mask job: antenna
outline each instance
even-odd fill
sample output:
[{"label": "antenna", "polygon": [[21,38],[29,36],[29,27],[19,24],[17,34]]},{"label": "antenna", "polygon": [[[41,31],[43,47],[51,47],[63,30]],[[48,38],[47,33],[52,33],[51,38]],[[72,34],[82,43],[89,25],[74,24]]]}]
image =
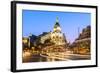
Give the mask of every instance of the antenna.
[{"label": "antenna", "polygon": [[[78,37],[79,39],[80,30],[79,26],[78,29]],[[79,44],[78,47],[78,52],[76,53],[79,53]]]},{"label": "antenna", "polygon": [[80,28],[78,26],[78,37],[80,33]]}]

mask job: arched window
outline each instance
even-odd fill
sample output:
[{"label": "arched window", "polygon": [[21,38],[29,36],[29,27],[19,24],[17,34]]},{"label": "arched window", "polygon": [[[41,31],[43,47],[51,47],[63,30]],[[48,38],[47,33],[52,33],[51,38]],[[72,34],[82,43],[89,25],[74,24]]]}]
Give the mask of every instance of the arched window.
[{"label": "arched window", "polygon": [[58,39],[58,36],[55,37]]},{"label": "arched window", "polygon": [[53,36],[53,40],[55,37],[56,36]]}]

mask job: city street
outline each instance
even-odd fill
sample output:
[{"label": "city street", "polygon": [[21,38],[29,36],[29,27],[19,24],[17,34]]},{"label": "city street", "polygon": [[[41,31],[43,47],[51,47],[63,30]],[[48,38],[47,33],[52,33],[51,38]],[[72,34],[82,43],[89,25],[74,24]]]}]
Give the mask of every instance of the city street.
[{"label": "city street", "polygon": [[38,54],[34,55],[24,56],[23,61],[24,63],[31,62],[44,62],[57,61],[62,61],[75,60],[90,60],[91,59],[90,55],[84,55],[76,54],[72,54],[69,52],[62,52],[60,53],[48,53],[44,55],[45,54]]}]

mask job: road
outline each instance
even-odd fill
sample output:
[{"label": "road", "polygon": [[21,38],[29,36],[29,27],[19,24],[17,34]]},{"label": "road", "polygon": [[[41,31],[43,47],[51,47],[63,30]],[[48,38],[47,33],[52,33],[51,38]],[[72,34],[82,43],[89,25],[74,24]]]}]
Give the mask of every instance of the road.
[{"label": "road", "polygon": [[63,53],[59,52],[61,53],[47,53],[46,55],[42,54],[31,55],[23,58],[23,61],[24,63],[29,62],[42,62],[55,61],[62,61],[75,60],[87,60],[91,59],[90,55],[84,55],[76,54],[72,54],[69,52],[65,53],[67,52],[61,52]]}]

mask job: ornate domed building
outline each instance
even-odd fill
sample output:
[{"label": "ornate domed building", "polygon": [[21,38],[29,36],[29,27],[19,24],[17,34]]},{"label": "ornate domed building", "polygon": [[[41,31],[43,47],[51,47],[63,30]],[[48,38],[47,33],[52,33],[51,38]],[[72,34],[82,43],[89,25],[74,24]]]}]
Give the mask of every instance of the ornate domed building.
[{"label": "ornate domed building", "polygon": [[67,41],[66,42],[66,38],[64,34],[65,33],[62,33],[60,25],[58,21],[58,16],[56,19],[56,22],[54,26],[53,31],[49,32],[44,32],[46,33],[42,36],[41,37],[41,42],[42,44],[46,42],[45,41],[49,39],[50,41],[51,42],[55,44],[56,45],[66,45]]},{"label": "ornate domed building", "polygon": [[63,45],[67,43],[66,38],[64,34],[65,33],[62,33],[60,25],[58,21],[58,17],[57,16],[56,22],[54,26],[53,31],[51,33],[51,40],[54,44],[55,42],[55,45]]}]

